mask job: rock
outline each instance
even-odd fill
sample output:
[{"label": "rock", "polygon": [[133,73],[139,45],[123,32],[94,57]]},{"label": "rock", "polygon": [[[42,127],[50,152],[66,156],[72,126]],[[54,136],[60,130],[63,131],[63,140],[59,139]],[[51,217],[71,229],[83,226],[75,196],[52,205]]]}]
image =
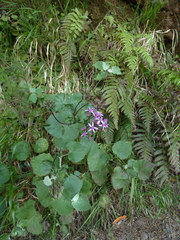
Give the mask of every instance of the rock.
[{"label": "rock", "polygon": [[148,234],[144,232],[142,232],[141,235],[140,240],[148,240],[149,238],[148,239]]}]

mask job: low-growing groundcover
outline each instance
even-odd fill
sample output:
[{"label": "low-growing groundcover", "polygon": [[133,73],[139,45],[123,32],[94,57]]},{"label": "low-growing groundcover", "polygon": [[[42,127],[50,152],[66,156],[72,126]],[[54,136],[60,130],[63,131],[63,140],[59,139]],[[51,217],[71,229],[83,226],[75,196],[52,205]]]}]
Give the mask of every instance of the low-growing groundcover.
[{"label": "low-growing groundcover", "polygon": [[[81,227],[86,233],[85,239],[90,235],[97,234],[92,232],[101,227],[107,230],[107,235],[113,233],[112,220],[122,214],[128,214],[128,225],[137,214],[141,214],[150,215],[156,217],[171,210],[171,208],[177,209],[176,202],[178,205],[178,192],[174,191],[175,179],[170,182],[166,189],[157,189],[157,183],[153,188],[153,182],[145,183],[152,175],[155,164],[143,159],[136,159],[133,151],[133,147],[131,141],[120,140],[110,144],[98,144],[96,139],[101,132],[107,133],[109,125],[100,108],[89,102],[79,93],[68,94],[60,93],[48,97],[46,106],[51,113],[45,124],[45,129],[52,137],[51,141],[55,147],[55,156],[47,151],[49,147],[48,141],[44,138],[39,138],[31,148],[30,144],[26,141],[19,141],[12,148],[12,157],[21,162],[25,162],[29,157],[31,151],[35,151],[35,156],[31,158],[32,173],[29,178],[32,180],[31,197],[23,204],[17,203],[23,201],[23,193],[16,194],[16,188],[11,185],[7,185],[9,192],[18,199],[15,203],[12,198],[12,208],[15,224],[12,232],[1,236],[2,240],[7,234],[7,237],[17,238],[24,237],[31,240],[29,233],[36,235],[43,235],[43,231],[49,234],[47,238],[61,239],[58,236],[70,239],[81,234]],[[6,164],[1,162],[1,184],[5,185],[9,181],[11,176]],[[8,221],[5,217],[6,209],[5,199],[1,197],[1,213],[2,219]],[[175,195],[172,199],[170,188],[171,187]],[[93,229],[89,231],[84,230],[88,226]],[[50,230],[52,223],[55,229]],[[42,215],[43,211],[46,215],[44,219]],[[74,226],[76,230],[70,229]],[[2,192],[7,190],[2,188]]]},{"label": "low-growing groundcover", "polygon": [[[179,93],[180,81],[179,71],[173,67],[178,56],[166,51],[161,35],[154,30],[141,31],[138,20],[134,18],[132,23],[127,19],[119,19],[115,13],[107,13],[96,27],[90,25],[87,11],[79,8],[67,10],[69,1],[65,1],[65,12],[59,12],[62,6],[46,1],[42,9],[36,5],[34,1],[21,1],[2,1],[2,13],[0,17],[1,39],[5,39],[1,49],[1,71],[2,80],[0,96],[1,109],[0,130],[1,137],[0,145],[0,240],[13,239],[117,239],[142,239],[163,237],[178,239],[179,203],[180,198],[178,176],[180,169]],[[112,225],[115,218],[127,215],[120,225]],[[154,232],[159,229],[154,226],[162,221],[163,235]],[[152,231],[152,235],[142,223],[142,217]],[[154,63],[154,54],[159,56],[159,62]],[[28,19],[30,25],[26,25]]]}]

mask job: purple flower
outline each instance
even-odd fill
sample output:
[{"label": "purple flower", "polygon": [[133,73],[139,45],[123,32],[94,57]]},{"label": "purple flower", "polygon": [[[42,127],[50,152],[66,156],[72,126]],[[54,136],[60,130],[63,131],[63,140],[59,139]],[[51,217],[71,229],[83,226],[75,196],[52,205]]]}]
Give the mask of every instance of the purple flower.
[{"label": "purple flower", "polygon": [[102,112],[98,111],[97,110],[94,114],[95,119],[100,120],[98,119],[103,117],[103,116]]},{"label": "purple flower", "polygon": [[106,131],[105,128],[108,128],[108,122],[107,124],[108,119],[101,120],[101,123],[97,124],[104,129],[102,130],[105,131]]},{"label": "purple flower", "polygon": [[96,132],[98,129],[99,128],[94,126],[94,122],[93,121],[90,125],[90,123],[88,124],[90,128],[89,129],[88,131],[91,131]]},{"label": "purple flower", "polygon": [[91,109],[90,107],[86,110],[84,110],[88,112],[87,116],[88,115],[94,114],[92,115],[94,115],[97,110],[93,107]]},{"label": "purple flower", "polygon": [[84,127],[80,130],[83,131],[87,130],[86,129],[86,127]]},{"label": "purple flower", "polygon": [[101,127],[102,126],[103,118],[101,117],[102,118],[98,118],[96,124],[97,122],[97,125]]},{"label": "purple flower", "polygon": [[91,138],[91,136],[99,130],[103,130],[105,132],[107,131],[108,125],[108,119],[104,119],[103,117],[103,113],[102,112],[97,110],[97,107],[88,107],[87,111],[86,109],[87,115],[89,117],[91,117],[91,123],[88,123],[88,126],[81,129],[83,132],[80,136],[80,137],[84,137],[85,136]]},{"label": "purple flower", "polygon": [[82,137],[87,136],[87,132],[86,131],[84,132],[79,136]]}]

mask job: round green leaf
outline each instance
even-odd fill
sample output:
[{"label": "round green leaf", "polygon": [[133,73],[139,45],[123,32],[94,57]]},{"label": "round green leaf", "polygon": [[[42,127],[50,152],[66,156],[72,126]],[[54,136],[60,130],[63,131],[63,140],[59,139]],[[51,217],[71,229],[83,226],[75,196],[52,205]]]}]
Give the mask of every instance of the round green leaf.
[{"label": "round green leaf", "polygon": [[135,160],[131,159],[128,162],[128,166],[132,167],[134,171],[137,175],[137,177],[141,180],[145,181],[146,180],[151,176],[154,166],[154,164],[144,159],[139,160]]},{"label": "round green leaf", "polygon": [[63,125],[58,122],[57,119],[62,122],[66,121],[65,120],[62,115],[63,114],[58,113],[56,115],[55,113],[56,120],[53,115],[50,116],[46,122],[46,124],[45,128],[48,132],[50,134],[54,137],[62,137],[62,136],[64,133],[64,129]]},{"label": "round green leaf", "polygon": [[29,157],[30,153],[30,146],[28,142],[24,141],[21,141],[17,143],[13,148],[13,152],[14,158],[15,156],[17,160],[24,161]]},{"label": "round green leaf", "polygon": [[89,170],[92,171],[96,171],[104,168],[109,160],[110,159],[110,155],[108,155],[105,151],[98,149],[94,149],[94,151],[91,151],[88,156],[88,162]]},{"label": "round green leaf", "polygon": [[64,197],[64,196],[59,197],[61,198],[54,199],[51,203],[51,205],[55,211],[57,211],[58,214],[61,215],[67,216],[73,212],[73,208],[70,200],[69,200],[65,198]]},{"label": "round green leaf", "polygon": [[10,178],[10,174],[8,169],[6,165],[2,162],[0,162],[0,185],[6,183],[9,179]]},{"label": "round green leaf", "polygon": [[99,72],[95,78],[95,80],[99,81],[105,79],[107,77],[108,73],[106,72],[100,72],[100,74]]},{"label": "round green leaf", "polygon": [[38,198],[38,201],[43,205],[41,206],[48,207],[50,204],[51,200],[51,196],[49,190],[49,188],[42,182],[44,181],[39,181],[36,186],[36,194]]},{"label": "round green leaf", "polygon": [[110,69],[108,69],[108,72],[111,73],[118,75],[121,75],[122,74],[120,68],[116,66],[114,66]]},{"label": "round green leaf", "polygon": [[36,93],[31,93],[30,97],[29,95],[29,100],[34,103],[38,102],[37,101],[37,97]]},{"label": "round green leaf", "polygon": [[65,142],[69,142],[75,140],[79,135],[79,124],[73,124],[69,126],[65,125],[64,126],[64,133],[62,137]]},{"label": "round green leaf", "polygon": [[87,196],[87,195],[80,193],[79,193],[75,195],[72,200],[72,206],[78,211],[86,211],[90,209],[91,207],[90,202],[89,204],[89,200]]},{"label": "round green leaf", "polygon": [[108,171],[107,168],[105,168],[95,171],[91,171],[91,174],[93,179],[96,184],[100,186],[105,183],[107,179],[107,175]]},{"label": "round green leaf", "polygon": [[52,181],[50,177],[48,176],[47,176],[43,179],[43,183],[47,186],[51,186],[52,185]]},{"label": "round green leaf", "polygon": [[49,174],[51,170],[52,166],[52,163],[53,159],[51,155],[50,154],[46,154],[45,153],[41,154],[31,159],[32,169],[33,167],[33,172],[38,176],[45,176]]},{"label": "round green leaf", "polygon": [[83,160],[89,149],[89,147],[84,145],[79,142],[71,141],[73,142],[68,143],[67,147],[69,151],[68,156],[69,160],[76,163],[81,162],[79,161]]},{"label": "round green leaf", "polygon": [[41,153],[45,152],[48,148],[49,146],[48,141],[44,138],[39,138],[34,145],[33,148],[36,153]]},{"label": "round green leaf", "polygon": [[114,154],[116,154],[121,160],[128,159],[126,158],[130,157],[132,150],[132,146],[131,142],[121,141],[119,141],[115,143],[112,148]]},{"label": "round green leaf", "polygon": [[78,177],[77,177],[71,174],[65,181],[64,184],[64,191],[68,192],[69,197],[72,197],[80,191],[83,185],[82,179],[81,181]]},{"label": "round green leaf", "polygon": [[99,70],[101,71],[105,70],[103,68],[103,63],[105,62],[99,61],[98,61],[94,64],[93,65],[94,67]]},{"label": "round green leaf", "polygon": [[33,234],[41,234],[42,232],[42,217],[40,213],[36,211],[35,206],[34,208],[35,203],[36,202],[32,200],[28,200],[24,205],[23,207],[18,208],[16,212],[16,216],[19,221],[19,223],[22,227],[23,226],[27,227],[28,232],[32,233]]},{"label": "round green leaf", "polygon": [[66,142],[65,142],[63,138],[59,138],[55,137],[52,139],[53,144],[58,148],[60,149],[67,150],[66,144],[68,143]]},{"label": "round green leaf", "polygon": [[88,180],[84,179],[83,181],[83,185],[80,192],[86,194],[90,194],[92,185],[92,180]]},{"label": "round green leaf", "polygon": [[100,196],[99,201],[99,206],[105,209],[107,209],[107,208],[111,201],[110,197],[106,194],[104,194]]},{"label": "round green leaf", "polygon": [[122,170],[121,167],[115,167],[114,170],[114,172],[111,178],[112,184],[114,189],[120,189],[126,187],[129,183],[129,181],[127,173]]}]

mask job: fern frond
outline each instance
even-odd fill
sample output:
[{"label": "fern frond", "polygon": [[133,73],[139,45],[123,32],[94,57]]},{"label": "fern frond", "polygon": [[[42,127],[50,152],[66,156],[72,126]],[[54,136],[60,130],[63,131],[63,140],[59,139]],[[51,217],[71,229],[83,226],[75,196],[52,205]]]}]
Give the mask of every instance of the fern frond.
[{"label": "fern frond", "polygon": [[164,184],[163,183],[168,181],[168,177],[169,171],[167,161],[167,157],[163,150],[163,148],[161,148],[157,150],[154,153],[154,161],[156,165],[157,169],[155,172],[155,178],[156,180],[160,180],[160,185]]},{"label": "fern frond", "polygon": [[180,126],[178,126],[175,130],[173,127],[169,128],[166,134],[163,138],[163,139],[165,143],[165,147],[168,149],[167,154],[168,155],[170,164],[177,174],[178,173],[180,172]]},{"label": "fern frond", "polygon": [[169,156],[169,160],[171,165],[174,169],[176,173],[179,173],[180,171],[180,141],[179,143],[178,141],[174,143],[170,146],[168,154]]},{"label": "fern frond", "polygon": [[114,122],[115,128],[118,129],[119,111],[119,110],[127,116],[130,120],[133,125],[135,122],[135,120],[133,108],[134,106],[130,96],[123,85],[119,80],[115,79],[111,79],[106,81],[106,84],[108,84],[108,86],[104,87],[103,92],[103,96],[105,100],[107,105],[108,105],[107,110],[112,117]]},{"label": "fern frond", "polygon": [[126,53],[129,55],[131,53],[132,49],[132,48],[134,44],[135,39],[133,34],[129,32],[125,31],[124,31],[120,33],[117,33],[117,37],[116,35],[117,38],[119,47]]},{"label": "fern frond", "polygon": [[76,48],[74,43],[72,42],[66,43],[68,42],[61,42],[59,46],[60,54],[61,54],[61,58],[62,62],[63,70],[66,76],[68,77],[70,70],[71,63],[72,59],[72,54],[73,56],[76,52]]},{"label": "fern frond", "polygon": [[126,97],[123,101],[122,98],[119,102],[119,107],[123,113],[124,113],[126,117],[128,117],[132,124],[135,125],[135,118],[134,114],[133,105],[134,105],[131,99],[129,98],[131,97],[126,96]]},{"label": "fern frond", "polygon": [[107,110],[107,111],[113,119],[115,128],[118,129],[119,110],[119,106],[118,105],[119,101],[119,97],[117,85],[117,82],[112,82],[111,85],[108,86],[103,89],[103,98],[104,98],[107,105],[108,105]]},{"label": "fern frond", "polygon": [[143,121],[143,123],[147,132],[150,132],[151,127],[151,123],[154,118],[153,112],[154,114],[153,108],[148,104],[141,102],[138,103],[139,107],[139,115],[140,117]]},{"label": "fern frond", "polygon": [[101,138],[104,140],[106,144],[109,144],[113,142],[115,129],[114,128],[114,124],[112,120],[113,119],[109,119],[108,121],[108,125],[109,125],[106,132],[102,131],[101,134]]},{"label": "fern frond", "polygon": [[153,67],[153,60],[151,56],[145,47],[136,47],[135,50],[137,54],[138,55],[140,60],[146,65],[148,63],[150,67]]},{"label": "fern frond", "polygon": [[130,70],[131,70],[132,74],[134,75],[138,68],[139,64],[139,60],[137,56],[136,56],[130,55],[132,56],[126,57],[125,62]]},{"label": "fern frond", "polygon": [[169,146],[168,152],[169,160],[171,165],[174,169],[176,173],[179,173],[180,171],[180,126],[175,129],[173,128],[168,137],[168,141],[167,143]]},{"label": "fern frond", "polygon": [[123,116],[119,124],[119,128],[117,132],[116,130],[115,141],[115,142],[121,140],[127,141],[131,141],[133,139],[131,139],[133,127],[134,127],[130,120],[125,116]]},{"label": "fern frond", "polygon": [[172,87],[172,83],[173,84],[177,87],[179,88],[180,86],[180,73],[178,71],[167,69],[161,69],[163,70],[159,71],[158,76],[158,85],[160,86],[160,90],[163,91],[164,91],[164,89],[168,87]]},{"label": "fern frond", "polygon": [[151,133],[148,133],[142,126],[141,128],[134,131],[133,136],[134,149],[139,157],[142,159],[145,159],[149,161],[152,161],[153,151],[154,151],[152,138]]},{"label": "fern frond", "polygon": [[68,41],[73,41],[80,35],[84,28],[86,23],[86,21],[88,17],[88,13],[86,11],[83,15],[79,9],[75,8],[73,11],[68,14],[67,14],[62,23],[62,37]]}]

